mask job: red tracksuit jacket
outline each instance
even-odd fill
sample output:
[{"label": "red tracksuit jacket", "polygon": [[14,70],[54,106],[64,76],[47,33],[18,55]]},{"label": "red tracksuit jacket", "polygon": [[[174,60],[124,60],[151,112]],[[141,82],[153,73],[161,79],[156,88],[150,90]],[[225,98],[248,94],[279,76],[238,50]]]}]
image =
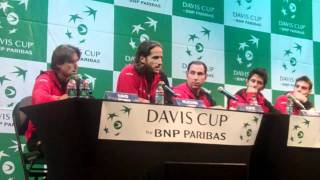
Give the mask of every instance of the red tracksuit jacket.
[{"label": "red tracksuit jacket", "polygon": [[178,95],[177,98],[186,99],[193,99],[202,100],[204,103],[206,107],[214,106],[215,104],[215,103],[210,96],[211,95],[206,94],[202,89],[200,90],[199,97],[197,97],[193,94],[192,90],[188,87],[187,83],[183,83],[178,85],[173,88],[174,92]]},{"label": "red tracksuit jacket", "polygon": [[[40,74],[37,78],[35,82],[32,94],[32,104],[39,104],[58,100],[58,97],[66,93],[66,89],[62,87],[60,82],[58,80],[56,75],[54,71],[50,70],[49,70]],[[29,121],[28,128],[25,134],[26,140],[28,141],[32,135],[36,130],[31,121]]]},{"label": "red tracksuit jacket", "polygon": [[130,93],[136,94],[139,96],[138,97],[146,99],[153,103],[155,102],[155,92],[157,88],[157,86],[160,80],[160,73],[155,73],[154,76],[153,83],[152,81],[151,86],[148,85],[146,77],[143,75],[138,74],[138,72],[134,69],[134,65],[132,64],[127,64],[122,70],[118,78],[117,87],[117,92]]}]

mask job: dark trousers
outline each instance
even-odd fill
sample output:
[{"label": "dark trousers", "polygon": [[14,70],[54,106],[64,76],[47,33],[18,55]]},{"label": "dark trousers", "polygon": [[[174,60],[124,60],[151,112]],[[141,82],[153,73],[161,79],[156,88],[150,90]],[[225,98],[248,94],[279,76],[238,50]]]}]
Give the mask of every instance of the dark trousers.
[{"label": "dark trousers", "polygon": [[37,151],[40,152],[41,156],[42,157],[43,157],[43,153],[42,144],[41,140],[39,138],[36,133],[33,133],[31,137],[27,142],[27,147],[30,153],[31,152]]}]

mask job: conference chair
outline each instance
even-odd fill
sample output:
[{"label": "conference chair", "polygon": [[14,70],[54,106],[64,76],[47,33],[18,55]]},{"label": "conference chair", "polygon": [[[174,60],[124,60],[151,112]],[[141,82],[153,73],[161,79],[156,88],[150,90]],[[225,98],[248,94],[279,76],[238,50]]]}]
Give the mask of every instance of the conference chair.
[{"label": "conference chair", "polygon": [[34,177],[35,180],[36,180],[41,177],[45,179],[47,175],[47,171],[45,161],[42,154],[38,151],[28,152],[24,152],[22,148],[21,138],[24,138],[24,135],[27,129],[29,120],[25,113],[24,113],[19,109],[22,107],[27,106],[32,104],[32,100],[31,96],[29,96],[24,98],[17,103],[14,108],[12,114],[16,137],[18,149],[24,173],[24,176],[26,180],[30,177]]}]

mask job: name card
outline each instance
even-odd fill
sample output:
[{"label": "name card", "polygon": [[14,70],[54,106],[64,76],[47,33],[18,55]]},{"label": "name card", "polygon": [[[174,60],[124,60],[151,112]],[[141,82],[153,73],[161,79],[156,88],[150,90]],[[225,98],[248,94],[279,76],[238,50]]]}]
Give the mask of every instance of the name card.
[{"label": "name card", "polygon": [[174,100],[174,105],[180,106],[193,107],[205,107],[205,106],[202,100],[186,99],[180,99],[178,98]]},{"label": "name card", "polygon": [[135,94],[128,93],[112,92],[106,91],[104,97],[104,99],[116,101],[133,102],[138,102],[138,96]]},{"label": "name card", "polygon": [[263,110],[260,105],[252,105],[244,104],[242,105],[238,105],[237,109],[238,111],[253,112],[263,112]]},{"label": "name card", "polygon": [[300,115],[305,116],[307,116],[320,117],[320,112],[307,110],[301,110],[300,113]]}]

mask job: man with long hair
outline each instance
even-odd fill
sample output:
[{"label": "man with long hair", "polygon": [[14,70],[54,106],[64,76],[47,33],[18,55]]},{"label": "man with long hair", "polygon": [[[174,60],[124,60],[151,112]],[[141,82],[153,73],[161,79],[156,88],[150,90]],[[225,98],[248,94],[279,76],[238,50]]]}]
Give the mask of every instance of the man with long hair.
[{"label": "man with long hair", "polygon": [[162,47],[160,43],[153,41],[145,41],[140,44],[138,48],[134,59],[132,63],[125,66],[122,70],[119,76],[117,84],[117,92],[130,93],[137,94],[140,102],[147,103],[155,103],[155,93],[159,82],[164,80],[164,83],[168,85],[168,81],[166,75],[162,72],[162,68],[163,54]]}]

